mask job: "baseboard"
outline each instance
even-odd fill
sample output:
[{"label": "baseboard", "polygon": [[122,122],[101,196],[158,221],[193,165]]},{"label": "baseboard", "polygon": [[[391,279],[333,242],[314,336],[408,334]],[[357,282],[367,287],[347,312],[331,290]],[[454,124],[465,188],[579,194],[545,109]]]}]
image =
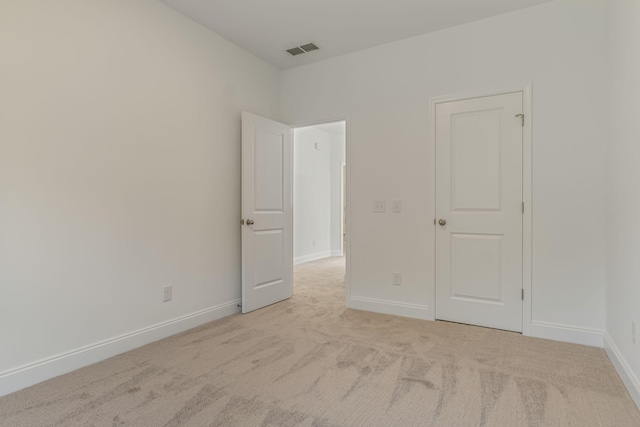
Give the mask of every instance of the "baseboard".
[{"label": "baseboard", "polygon": [[640,410],[640,380],[633,371],[608,333],[605,330],[604,337],[604,348],[608,356],[611,361],[632,398],[639,410]]},{"label": "baseboard", "polygon": [[95,363],[142,346],[238,312],[240,300],[234,300],[229,302],[125,334],[87,346],[0,373],[0,397],[38,383]]},{"label": "baseboard", "polygon": [[297,257],[294,258],[294,265],[297,265],[309,262],[314,261],[332,256],[332,252],[329,250],[324,250],[326,251],[322,251],[310,254]]},{"label": "baseboard", "polygon": [[603,347],[603,331],[599,330],[584,328],[546,322],[534,321],[531,323],[529,336],[579,344],[597,347]]},{"label": "baseboard", "polygon": [[347,307],[354,309],[379,313],[426,320],[434,320],[433,314],[428,306],[422,305],[403,303],[385,300],[380,300],[354,296],[350,296],[347,300]]},{"label": "baseboard", "polygon": [[331,252],[331,256],[334,257],[339,257],[343,256],[343,254],[342,250],[332,250]]}]

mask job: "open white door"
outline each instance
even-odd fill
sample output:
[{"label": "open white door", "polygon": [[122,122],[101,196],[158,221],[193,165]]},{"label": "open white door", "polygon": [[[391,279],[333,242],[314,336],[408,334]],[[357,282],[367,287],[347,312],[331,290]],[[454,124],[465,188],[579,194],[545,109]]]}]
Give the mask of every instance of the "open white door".
[{"label": "open white door", "polygon": [[293,261],[291,176],[292,172],[291,149],[291,129],[286,125],[252,114],[243,112],[242,117],[242,312],[246,313],[292,297],[293,288],[292,277]]}]

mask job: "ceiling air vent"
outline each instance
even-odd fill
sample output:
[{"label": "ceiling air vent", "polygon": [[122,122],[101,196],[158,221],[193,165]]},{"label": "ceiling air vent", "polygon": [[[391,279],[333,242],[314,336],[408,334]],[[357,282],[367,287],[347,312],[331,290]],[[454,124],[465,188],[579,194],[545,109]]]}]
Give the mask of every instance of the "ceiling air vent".
[{"label": "ceiling air vent", "polygon": [[310,43],[300,46],[300,50],[301,49],[308,53],[309,52],[314,51],[319,49],[319,47],[313,43]]},{"label": "ceiling air vent", "polygon": [[292,56],[295,56],[313,51],[319,49],[319,47],[313,43],[309,43],[304,45],[285,50]]},{"label": "ceiling air vent", "polygon": [[295,47],[295,48],[288,49],[286,50],[290,55],[294,56],[306,53],[304,50],[299,47]]}]

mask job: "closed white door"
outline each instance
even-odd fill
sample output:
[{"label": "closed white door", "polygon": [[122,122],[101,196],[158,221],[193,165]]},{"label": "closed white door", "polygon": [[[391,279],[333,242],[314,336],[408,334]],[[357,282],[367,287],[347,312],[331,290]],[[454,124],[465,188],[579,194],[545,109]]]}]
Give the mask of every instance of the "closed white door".
[{"label": "closed white door", "polygon": [[523,94],[519,92],[436,104],[436,315],[438,319],[522,332],[522,307],[523,261],[522,256],[523,209],[522,198]]},{"label": "closed white door", "polygon": [[283,300],[292,297],[292,281],[293,261],[291,177],[292,166],[291,153],[291,131],[288,126],[268,119],[245,112],[242,116],[242,312],[246,313]]}]

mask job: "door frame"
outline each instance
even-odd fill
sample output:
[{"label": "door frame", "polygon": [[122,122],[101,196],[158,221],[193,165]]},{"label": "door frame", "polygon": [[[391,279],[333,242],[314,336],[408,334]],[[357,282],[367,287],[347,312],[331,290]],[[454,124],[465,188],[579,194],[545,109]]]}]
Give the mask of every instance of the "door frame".
[{"label": "door frame", "polygon": [[[297,128],[322,125],[323,124],[339,122],[345,122],[345,147],[346,185],[346,220],[347,231],[346,240],[346,250],[343,246],[343,255],[345,258],[345,307],[348,307],[348,303],[351,295],[351,270],[350,265],[351,261],[351,233],[347,230],[351,230],[351,194],[350,161],[351,155],[350,132],[350,120],[348,116],[342,116],[316,119],[316,120],[305,121],[290,125],[292,137],[292,146],[291,155],[293,160],[295,145],[295,139],[293,130]],[[294,208],[292,211],[291,225],[293,231],[293,218],[295,214]],[[295,180],[292,175],[292,187]]]},{"label": "door frame", "polygon": [[[436,151],[436,106],[441,103],[516,93],[522,93],[523,99],[523,112],[525,119],[523,130],[523,163],[522,167],[523,179],[522,197],[524,202],[523,225],[523,253],[523,279],[522,284],[524,291],[522,330],[523,335],[530,336],[532,327],[532,242],[533,182],[532,167],[533,163],[532,140],[532,83],[528,82],[516,88],[505,88],[474,93],[468,93],[431,97],[429,101],[429,123],[427,169],[429,171],[427,187],[427,196],[430,203],[429,212],[432,218],[436,219],[436,163],[435,159]],[[435,224],[434,224],[432,255],[428,261],[432,272],[433,286],[432,299],[434,306],[432,317],[435,321],[436,287],[436,265],[435,261],[436,255]]]},{"label": "door frame", "polygon": [[[347,173],[346,158],[346,129],[345,132],[345,162],[341,164],[341,230],[341,238],[340,242],[342,256],[346,256],[345,248],[346,246],[346,238],[347,236],[345,232],[346,226],[346,212],[347,202],[346,198],[347,194],[346,187],[346,177]],[[345,123],[345,130],[346,128],[346,121]]]}]

